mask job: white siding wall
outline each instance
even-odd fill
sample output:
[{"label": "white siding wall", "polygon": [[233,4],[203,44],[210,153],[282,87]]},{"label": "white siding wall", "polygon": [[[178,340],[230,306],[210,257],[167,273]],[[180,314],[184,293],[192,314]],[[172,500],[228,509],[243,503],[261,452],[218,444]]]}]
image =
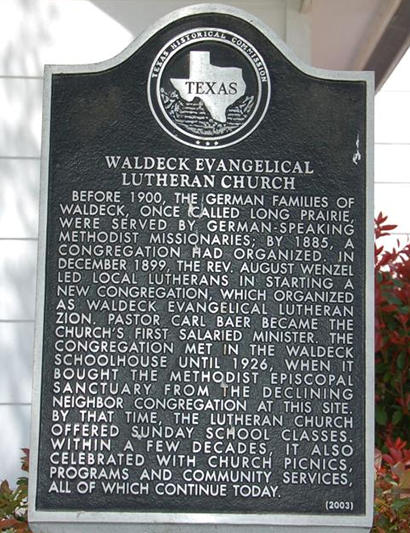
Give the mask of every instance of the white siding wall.
[{"label": "white siding wall", "polygon": [[[7,478],[13,482],[19,474],[20,447],[29,447],[32,350],[33,338],[39,191],[39,161],[41,142],[42,79],[44,64],[88,63],[101,61],[117,54],[151,23],[174,9],[199,2],[189,0],[0,0],[0,293],[0,480]],[[310,55],[309,15],[298,13],[299,0],[224,0],[224,3],[247,9],[271,27],[308,63]]]},{"label": "white siding wall", "polygon": [[392,237],[384,239],[385,245],[390,249],[396,245],[398,238],[402,244],[409,240],[410,232],[410,48],[376,97],[375,110],[375,213],[383,212],[388,218],[388,222],[398,225]]}]

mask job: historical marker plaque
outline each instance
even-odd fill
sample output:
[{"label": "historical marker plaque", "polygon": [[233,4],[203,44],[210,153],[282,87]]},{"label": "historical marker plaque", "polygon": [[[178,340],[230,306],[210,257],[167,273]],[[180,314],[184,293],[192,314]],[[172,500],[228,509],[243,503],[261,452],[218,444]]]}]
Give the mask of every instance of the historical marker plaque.
[{"label": "historical marker plaque", "polygon": [[239,525],[295,527],[369,527],[372,502],[371,472],[372,430],[371,358],[372,350],[370,143],[371,76],[366,73],[330,73],[303,67],[264,26],[251,24],[240,11],[214,7],[182,10],[144,35],[119,57],[99,65],[80,67],[49,67],[46,71],[41,240],[30,510],[32,523],[44,531],[79,527],[83,530],[123,523],[138,531],[161,531],[161,524],[174,523],[175,531],[217,524],[226,531]]}]

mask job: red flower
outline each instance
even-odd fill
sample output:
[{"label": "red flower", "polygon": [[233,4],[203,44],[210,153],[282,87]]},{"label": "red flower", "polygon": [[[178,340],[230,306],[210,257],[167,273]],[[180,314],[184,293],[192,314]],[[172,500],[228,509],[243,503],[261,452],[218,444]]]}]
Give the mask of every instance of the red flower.
[{"label": "red flower", "polygon": [[407,442],[402,440],[399,436],[393,443],[392,438],[388,437],[386,441],[387,446],[390,454],[383,454],[383,458],[386,462],[392,466],[396,464],[401,462],[406,466],[410,466],[410,449],[406,449]]}]

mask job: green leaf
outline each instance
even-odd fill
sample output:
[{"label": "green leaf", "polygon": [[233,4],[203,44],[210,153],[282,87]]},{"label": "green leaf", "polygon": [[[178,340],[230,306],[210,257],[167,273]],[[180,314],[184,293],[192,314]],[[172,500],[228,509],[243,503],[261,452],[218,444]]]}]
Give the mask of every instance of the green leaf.
[{"label": "green leaf", "polygon": [[386,296],[386,300],[391,304],[395,304],[400,306],[402,303],[400,299],[396,296],[393,294],[390,293],[385,295]]},{"label": "green leaf", "polygon": [[392,420],[393,425],[396,425],[402,420],[403,414],[401,410],[396,410],[393,415]]},{"label": "green leaf", "polygon": [[376,406],[375,412],[376,422],[380,425],[386,425],[387,421],[387,414],[385,408],[385,406],[379,404],[377,405]]},{"label": "green leaf", "polygon": [[392,502],[391,506],[394,510],[398,511],[402,511],[406,509],[406,507],[408,507],[410,511],[410,500],[407,498],[403,499],[396,499]]},{"label": "green leaf", "polygon": [[401,370],[403,370],[404,367],[406,362],[406,354],[405,352],[401,352],[398,357],[397,362],[397,367]]},{"label": "green leaf", "polygon": [[403,287],[403,282],[400,280],[396,278],[393,278],[393,284],[398,287]]}]

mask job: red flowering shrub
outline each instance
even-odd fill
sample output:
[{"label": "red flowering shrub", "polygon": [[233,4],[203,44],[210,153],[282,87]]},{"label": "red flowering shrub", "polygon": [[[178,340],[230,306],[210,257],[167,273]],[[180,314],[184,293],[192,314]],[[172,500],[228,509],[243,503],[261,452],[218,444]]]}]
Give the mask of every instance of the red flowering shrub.
[{"label": "red flowering shrub", "polygon": [[375,322],[376,327],[375,338],[375,349],[376,355],[375,366],[376,406],[376,443],[379,448],[385,448],[384,444],[390,442],[398,437],[410,442],[410,393],[409,382],[410,360],[409,332],[410,294],[410,243],[403,246],[397,240],[397,248],[387,252],[378,241],[397,226],[385,224],[387,218],[380,213],[375,221],[375,307],[376,311]]},{"label": "red flowering shrub", "polygon": [[399,438],[394,441],[388,438],[386,445],[388,450],[388,454],[383,454],[376,449],[375,465],[376,473],[375,492],[373,533],[408,533],[410,530],[410,449],[406,448],[407,443]]},{"label": "red flowering shrub", "polygon": [[[401,463],[405,469],[410,469],[410,449],[406,449],[407,442],[402,440],[399,436],[394,442],[389,438],[387,439],[386,444],[389,453],[382,455],[383,460],[387,463],[392,467],[393,467],[399,463]],[[395,480],[397,477],[393,472]]]},{"label": "red flowering shrub", "polygon": [[[0,483],[0,532],[6,532],[31,533],[28,523],[27,512],[28,484],[28,477],[20,477],[17,482],[15,490],[11,489],[8,482],[4,481]],[[29,467],[29,449],[23,449],[24,456],[21,458],[22,464],[22,470],[28,473]]]}]

